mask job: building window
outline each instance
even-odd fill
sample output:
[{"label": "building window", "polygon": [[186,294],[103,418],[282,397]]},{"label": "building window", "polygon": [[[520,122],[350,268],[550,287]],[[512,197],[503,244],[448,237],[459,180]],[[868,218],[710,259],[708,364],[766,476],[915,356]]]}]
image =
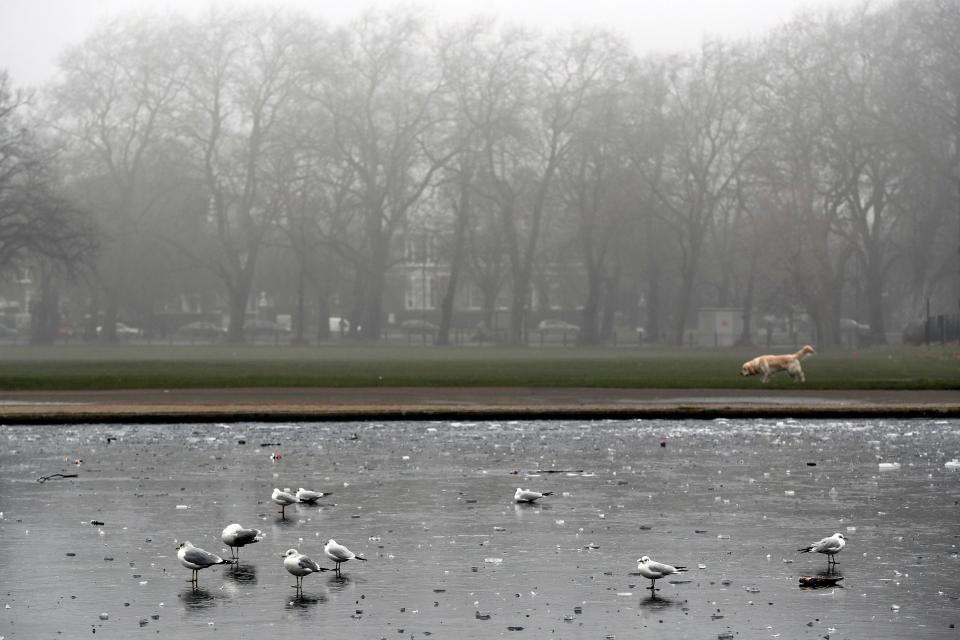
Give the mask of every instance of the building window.
[{"label": "building window", "polygon": [[411,233],[406,236],[405,241],[405,258],[408,263],[421,264],[430,263],[434,261],[434,254],[433,239],[431,235],[423,233]]},{"label": "building window", "polygon": [[410,311],[425,310],[434,310],[436,307],[436,278],[431,275],[420,272],[408,274],[405,295],[405,308]]}]

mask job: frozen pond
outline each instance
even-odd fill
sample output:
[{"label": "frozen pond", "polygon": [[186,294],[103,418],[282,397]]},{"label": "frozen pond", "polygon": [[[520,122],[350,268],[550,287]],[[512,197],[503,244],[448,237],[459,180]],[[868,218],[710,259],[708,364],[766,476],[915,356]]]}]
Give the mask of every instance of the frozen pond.
[{"label": "frozen pond", "polygon": [[[483,422],[4,427],[0,433],[0,565],[3,573],[1,638],[107,637],[358,638],[705,638],[960,638],[960,472],[946,464],[960,456],[960,421],[718,421]],[[183,540],[228,557],[219,532],[232,521],[264,530],[265,540],[242,550],[240,566],[203,569],[196,591],[176,557],[176,545]],[[292,546],[328,567],[321,548],[331,536],[370,560],[343,564],[343,578],[327,573],[307,576],[299,599],[280,556]],[[834,532],[844,532],[849,544],[837,558],[840,587],[801,590],[797,579],[827,570],[826,557],[795,550]],[[690,567],[677,584],[661,579],[655,599],[635,569],[641,555]],[[316,506],[288,506],[285,521],[269,498],[274,486],[334,491]],[[515,505],[511,499],[517,486],[556,493],[536,505]],[[54,473],[79,474],[76,478],[37,479]]]}]

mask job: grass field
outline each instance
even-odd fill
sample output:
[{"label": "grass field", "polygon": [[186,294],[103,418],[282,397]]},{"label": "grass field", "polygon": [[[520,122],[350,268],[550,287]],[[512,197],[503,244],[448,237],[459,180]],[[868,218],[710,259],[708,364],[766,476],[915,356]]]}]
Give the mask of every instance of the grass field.
[{"label": "grass field", "polygon": [[[0,390],[22,390],[292,387],[450,386],[664,388],[760,388],[760,379],[739,377],[740,364],[757,352],[734,349],[717,350],[638,348],[605,349],[531,348],[526,349],[332,346],[328,347],[252,346],[167,347],[140,345],[93,346],[89,345],[44,346],[0,345]],[[821,353],[804,361],[808,389],[960,389],[960,347],[949,345],[942,347],[905,347]],[[790,388],[796,386],[782,373],[767,387]]]}]

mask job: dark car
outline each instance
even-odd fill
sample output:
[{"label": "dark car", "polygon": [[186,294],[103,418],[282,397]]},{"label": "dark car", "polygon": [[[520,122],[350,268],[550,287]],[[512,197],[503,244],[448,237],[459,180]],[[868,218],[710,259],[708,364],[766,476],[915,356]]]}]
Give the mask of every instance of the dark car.
[{"label": "dark car", "polygon": [[427,320],[414,318],[412,319],[405,320],[400,324],[400,328],[407,333],[433,333],[438,330],[438,326]]},{"label": "dark car", "polygon": [[192,338],[201,338],[215,340],[221,337],[225,334],[225,330],[219,325],[212,322],[199,321],[186,324],[177,329],[177,333],[184,336]]},{"label": "dark car", "polygon": [[290,329],[273,321],[265,320],[247,320],[244,326],[244,333],[253,337],[272,337],[276,338],[290,333]]}]

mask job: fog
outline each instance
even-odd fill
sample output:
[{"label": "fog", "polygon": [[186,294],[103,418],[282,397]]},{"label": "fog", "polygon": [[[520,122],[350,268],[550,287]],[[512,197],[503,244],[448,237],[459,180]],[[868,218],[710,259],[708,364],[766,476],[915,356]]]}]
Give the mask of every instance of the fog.
[{"label": "fog", "polygon": [[[592,346],[624,340],[703,346],[810,341],[821,347],[880,345],[918,337],[917,322],[942,315],[941,329],[956,321],[960,195],[960,16],[951,0],[821,8],[729,11],[722,16],[683,2],[661,15],[613,3],[593,21],[580,8],[547,12],[536,3],[488,4],[483,18],[467,2],[444,9],[394,6],[324,16],[292,3],[192,10],[169,3],[162,11],[115,15],[108,2],[64,28],[69,12],[51,21],[44,46],[0,49],[0,65],[16,58],[17,70],[0,78],[0,320],[33,342],[191,339],[309,343],[348,339],[383,341],[397,335],[431,344],[528,344],[535,340]],[[3,10],[5,30],[29,8],[16,3]],[[680,31],[677,9],[698,17]]]}]

